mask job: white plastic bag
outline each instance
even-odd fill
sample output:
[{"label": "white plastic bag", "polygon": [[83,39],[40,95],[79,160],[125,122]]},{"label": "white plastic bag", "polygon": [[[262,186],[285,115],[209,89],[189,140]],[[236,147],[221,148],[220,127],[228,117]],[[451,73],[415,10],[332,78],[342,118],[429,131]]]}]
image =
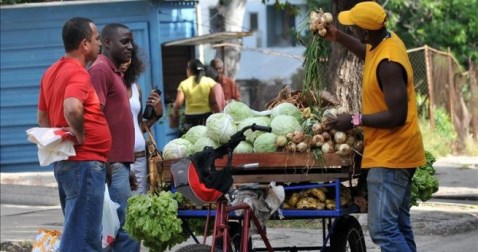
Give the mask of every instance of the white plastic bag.
[{"label": "white plastic bag", "polygon": [[106,248],[111,245],[114,241],[118,231],[120,227],[120,222],[118,217],[117,210],[120,205],[117,203],[111,200],[109,193],[108,186],[105,184],[104,202],[102,222],[102,248]]}]

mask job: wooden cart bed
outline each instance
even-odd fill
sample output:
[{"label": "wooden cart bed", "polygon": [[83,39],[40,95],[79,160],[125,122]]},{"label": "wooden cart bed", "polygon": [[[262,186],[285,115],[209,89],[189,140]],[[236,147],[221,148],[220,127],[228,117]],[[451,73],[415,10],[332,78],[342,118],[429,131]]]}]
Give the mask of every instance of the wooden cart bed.
[{"label": "wooden cart bed", "polygon": [[[354,174],[354,155],[346,156],[340,156],[336,154],[324,154],[321,159],[315,159],[312,153],[297,153],[275,152],[272,153],[233,154],[232,164],[234,168],[233,176],[235,183],[268,183],[272,181],[279,182],[329,181],[335,179],[347,179]],[[170,166],[178,160],[163,160],[160,174],[163,174],[163,181],[171,181]],[[226,164],[227,157],[216,160],[216,169],[222,169]],[[250,164],[258,164],[254,167],[249,167]]]}]

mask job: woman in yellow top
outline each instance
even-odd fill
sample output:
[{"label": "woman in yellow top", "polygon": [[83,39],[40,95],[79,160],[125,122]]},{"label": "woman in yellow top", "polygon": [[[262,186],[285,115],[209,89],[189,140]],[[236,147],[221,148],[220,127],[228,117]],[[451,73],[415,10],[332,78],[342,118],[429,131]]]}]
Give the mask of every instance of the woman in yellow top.
[{"label": "woman in yellow top", "polygon": [[216,81],[210,78],[205,76],[205,68],[201,61],[192,58],[187,65],[187,79],[186,79],[180,83],[177,92],[177,96],[173,106],[173,120],[178,120],[179,116],[179,111],[185,101],[186,102],[185,113],[185,121],[184,130],[186,131],[190,128],[197,125],[205,125],[206,120],[212,112],[209,99],[212,88],[216,85]]}]

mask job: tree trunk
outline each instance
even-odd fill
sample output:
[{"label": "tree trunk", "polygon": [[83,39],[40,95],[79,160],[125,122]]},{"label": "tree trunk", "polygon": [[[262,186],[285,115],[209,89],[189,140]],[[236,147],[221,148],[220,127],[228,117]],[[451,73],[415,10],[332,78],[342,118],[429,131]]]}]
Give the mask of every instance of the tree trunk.
[{"label": "tree trunk", "polygon": [[477,82],[478,76],[478,72],[476,68],[477,68],[473,63],[471,59],[469,59],[469,80],[471,97],[470,98],[470,102],[471,124],[471,131],[474,137],[475,141],[478,141],[478,80]]},{"label": "tree trunk", "polygon": [[[344,47],[337,43],[332,43],[331,48],[331,52],[329,58],[327,89],[337,97],[341,103],[348,111],[356,113],[360,111],[361,107],[361,85],[362,79],[363,63],[360,59],[350,52]],[[334,0],[332,10],[334,17],[337,17],[339,12],[344,10],[348,10],[354,6],[357,3],[363,1],[353,0]],[[333,23],[341,30],[356,37],[355,30],[351,27],[345,27],[339,24],[338,20],[336,18]]]},{"label": "tree trunk", "polygon": [[[218,12],[218,16],[214,19],[213,32],[222,32],[220,31],[237,32],[242,31],[243,22],[247,0],[224,0],[219,2],[217,6]],[[225,69],[225,74],[231,78],[234,79],[235,76],[239,69],[239,64],[241,53],[240,47],[227,46],[229,47],[221,47],[216,50],[216,58],[219,58],[223,60]],[[238,39],[226,42],[240,44],[242,40]]]}]

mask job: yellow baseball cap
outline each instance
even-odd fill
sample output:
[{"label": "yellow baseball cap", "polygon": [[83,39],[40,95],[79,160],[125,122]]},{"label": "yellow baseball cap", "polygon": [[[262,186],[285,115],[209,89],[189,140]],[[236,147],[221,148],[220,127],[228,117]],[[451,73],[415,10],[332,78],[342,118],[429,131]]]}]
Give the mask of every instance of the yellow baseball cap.
[{"label": "yellow baseball cap", "polygon": [[348,11],[343,11],[339,13],[338,18],[339,22],[344,25],[356,25],[363,29],[370,30],[378,30],[383,27],[386,19],[387,14],[381,5],[373,1],[367,1],[365,2],[361,2],[357,4],[351,9]]}]

